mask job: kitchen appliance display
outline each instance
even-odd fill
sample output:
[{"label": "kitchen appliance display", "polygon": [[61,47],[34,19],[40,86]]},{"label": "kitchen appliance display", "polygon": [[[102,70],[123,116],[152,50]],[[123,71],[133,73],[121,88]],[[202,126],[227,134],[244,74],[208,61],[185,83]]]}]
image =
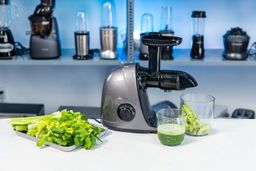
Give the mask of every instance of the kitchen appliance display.
[{"label": "kitchen appliance display", "polygon": [[53,10],[55,6],[55,0],[41,0],[41,2],[36,8],[33,14],[34,15],[29,16],[32,32],[30,38],[30,52],[31,58],[36,59],[52,59],[57,58],[61,55],[59,35],[57,21],[55,17],[53,15]]},{"label": "kitchen appliance display", "polygon": [[142,37],[151,32],[153,32],[154,28],[153,29],[154,25],[154,21],[153,16],[151,13],[144,13],[141,17],[141,25],[140,42],[140,48],[139,59],[142,60],[148,60],[149,56],[148,51],[148,47],[144,44],[142,42]]},{"label": "kitchen appliance display", "polygon": [[192,42],[191,57],[193,59],[203,59],[204,57],[204,36],[205,24],[206,12],[204,11],[193,11],[192,14],[193,30]]},{"label": "kitchen appliance display", "polygon": [[10,0],[0,0],[0,59],[12,59],[15,54],[15,44],[13,36],[11,31],[10,28],[9,28],[12,23],[12,22],[18,14],[18,11],[16,5],[10,3]]},{"label": "kitchen appliance display", "polygon": [[89,31],[87,31],[87,22],[86,15],[84,11],[78,11],[77,14],[76,27],[76,31],[74,32],[75,42],[75,49],[76,53],[73,57],[75,58],[73,59],[78,59],[82,60],[85,59],[89,59],[93,57],[89,54],[89,50],[90,38]]},{"label": "kitchen appliance display", "polygon": [[106,0],[108,1],[103,1],[101,12],[101,22],[102,26],[100,28],[100,34],[101,54],[101,58],[104,59],[116,59],[118,55],[117,50],[117,30],[118,30],[116,26],[114,26],[115,22],[115,12],[114,1]]},{"label": "kitchen appliance display", "polygon": [[149,133],[156,132],[157,122],[156,113],[150,105],[147,93],[147,88],[153,87],[161,89],[165,91],[178,90],[183,90],[187,88],[197,86],[196,80],[189,74],[181,71],[167,70],[160,70],[161,51],[162,47],[177,45],[181,43],[182,39],[178,37],[162,35],[161,33],[155,33],[151,34],[149,33],[142,37],[142,41],[149,49],[149,67],[147,68],[142,67],[137,63],[124,65],[118,69],[114,70],[105,81],[102,94],[101,111],[102,124],[111,129],[123,131],[134,132]]},{"label": "kitchen appliance display", "polygon": [[234,28],[231,28],[231,30],[227,31],[225,35],[223,36],[224,48],[225,50],[223,54],[223,57],[228,60],[246,60],[248,56],[247,48],[249,43],[250,38],[245,31],[238,27]]}]

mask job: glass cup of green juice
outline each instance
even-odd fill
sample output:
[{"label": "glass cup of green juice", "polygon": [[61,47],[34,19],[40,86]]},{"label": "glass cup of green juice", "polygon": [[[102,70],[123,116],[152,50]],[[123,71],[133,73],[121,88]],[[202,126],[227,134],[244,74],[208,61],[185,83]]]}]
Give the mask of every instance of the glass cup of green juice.
[{"label": "glass cup of green juice", "polygon": [[179,109],[165,108],[157,112],[157,131],[158,137],[161,143],[161,144],[165,145],[172,146],[180,145],[184,139],[185,131],[185,126],[186,122],[184,118],[181,117]]}]

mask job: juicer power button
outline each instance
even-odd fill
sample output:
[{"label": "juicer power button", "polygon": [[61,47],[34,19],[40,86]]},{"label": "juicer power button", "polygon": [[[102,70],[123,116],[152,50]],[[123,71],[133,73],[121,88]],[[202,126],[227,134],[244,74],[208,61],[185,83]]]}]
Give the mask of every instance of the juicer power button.
[{"label": "juicer power button", "polygon": [[119,105],[118,109],[117,110],[118,115],[121,120],[129,122],[127,121],[129,121],[133,120],[135,116],[135,110],[132,105],[125,103],[127,104],[123,104]]}]

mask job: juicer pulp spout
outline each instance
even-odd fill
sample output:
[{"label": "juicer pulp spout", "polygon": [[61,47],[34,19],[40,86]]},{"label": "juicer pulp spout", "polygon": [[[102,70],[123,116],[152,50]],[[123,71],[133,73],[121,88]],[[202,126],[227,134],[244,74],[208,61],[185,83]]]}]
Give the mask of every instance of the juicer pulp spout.
[{"label": "juicer pulp spout", "polygon": [[179,71],[179,90],[182,90],[187,88],[196,87],[198,84],[196,80],[189,74],[185,72]]}]

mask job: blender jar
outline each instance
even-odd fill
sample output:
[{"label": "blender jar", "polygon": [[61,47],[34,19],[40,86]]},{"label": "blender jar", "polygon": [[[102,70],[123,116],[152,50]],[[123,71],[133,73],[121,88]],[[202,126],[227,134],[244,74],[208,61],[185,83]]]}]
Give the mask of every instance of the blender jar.
[{"label": "blender jar", "polygon": [[206,12],[204,11],[193,11],[192,14],[191,18],[192,16],[193,32],[192,41],[191,58],[194,59],[203,59],[204,57],[204,36],[205,24]]},{"label": "blender jar", "polygon": [[154,22],[153,15],[149,13],[144,13],[141,17],[141,25],[140,42],[140,50],[139,59],[142,60],[148,60],[149,56],[148,51],[148,47],[142,43],[142,37],[149,33],[153,32],[154,28]]},{"label": "blender jar", "polygon": [[169,32],[173,34],[172,25],[172,7],[170,6],[162,6],[161,9],[161,17],[160,32],[169,33]]},{"label": "blender jar", "polygon": [[75,49],[76,53],[73,57],[75,58],[73,59],[85,60],[83,59],[88,59],[92,57],[93,56],[89,55],[89,31],[87,31],[87,24],[86,13],[83,11],[79,11],[77,12],[76,25],[76,29],[74,33],[75,43]]},{"label": "blender jar", "polygon": [[[172,7],[170,6],[164,6],[162,7],[161,8],[161,17],[160,32],[166,34],[164,35],[172,36],[174,35],[174,31],[172,29],[172,19],[173,21],[172,14]],[[165,60],[169,60],[173,59],[172,53],[173,51],[173,47],[171,46],[165,46],[167,47],[162,47],[161,58],[161,59]]]},{"label": "blender jar", "polygon": [[8,28],[11,24],[14,19],[18,16],[18,9],[16,5],[12,3],[11,4],[9,0],[1,0],[0,3],[0,26],[1,30],[3,28]]},{"label": "blender jar", "polygon": [[105,0],[107,1],[103,1],[101,12],[101,22],[102,26],[100,28],[100,34],[101,54],[101,58],[106,59],[115,59],[117,56],[117,28],[115,25],[115,10],[114,1],[112,0]]},{"label": "blender jar", "polygon": [[18,13],[17,6],[9,2],[11,1],[8,0],[0,0],[0,55],[1,59],[11,59],[15,54],[15,50],[14,39],[11,31],[9,28],[12,23],[12,22],[18,15]]},{"label": "blender jar", "polygon": [[85,11],[79,11],[77,12],[76,25],[76,32],[87,32],[87,22],[86,15]]},{"label": "blender jar", "polygon": [[149,13],[144,13],[141,17],[141,33],[143,33],[152,32],[154,28],[154,24],[153,15]]}]

